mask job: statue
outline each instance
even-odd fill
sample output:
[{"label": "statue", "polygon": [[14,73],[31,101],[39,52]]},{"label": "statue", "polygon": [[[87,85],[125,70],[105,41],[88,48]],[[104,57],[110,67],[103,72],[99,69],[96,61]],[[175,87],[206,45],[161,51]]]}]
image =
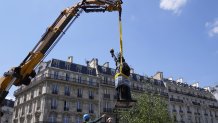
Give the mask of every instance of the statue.
[{"label": "statue", "polygon": [[[110,51],[112,57],[113,57],[116,64],[116,68],[115,83],[116,90],[117,96],[117,101],[124,101],[128,102],[132,101],[130,89],[130,83],[129,79],[130,73],[130,68],[129,66],[125,61],[124,57],[119,53],[118,52],[117,58],[114,54],[114,50],[112,48]],[[121,61],[122,58],[122,63]]]}]

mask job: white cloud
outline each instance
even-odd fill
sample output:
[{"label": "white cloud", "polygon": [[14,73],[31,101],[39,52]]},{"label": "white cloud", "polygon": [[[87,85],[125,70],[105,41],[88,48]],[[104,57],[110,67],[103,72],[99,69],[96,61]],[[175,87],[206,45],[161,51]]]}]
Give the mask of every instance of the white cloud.
[{"label": "white cloud", "polygon": [[187,0],[160,0],[160,8],[166,10],[172,11],[176,14],[180,14],[181,13],[181,9],[187,2]]},{"label": "white cloud", "polygon": [[207,27],[209,31],[208,32],[209,36],[212,37],[217,35],[218,37],[218,19],[217,19],[213,22],[206,22],[205,26]]}]

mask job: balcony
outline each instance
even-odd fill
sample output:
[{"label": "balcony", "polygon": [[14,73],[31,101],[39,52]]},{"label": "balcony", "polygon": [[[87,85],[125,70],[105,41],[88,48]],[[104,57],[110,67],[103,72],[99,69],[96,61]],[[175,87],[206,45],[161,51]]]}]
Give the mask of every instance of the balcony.
[{"label": "balcony", "polygon": [[115,82],[113,81],[106,81],[102,80],[101,83],[102,84],[113,86],[115,86]]},{"label": "balcony", "polygon": [[160,95],[165,97],[169,97],[168,93],[164,92],[161,92]]},{"label": "balcony", "polygon": [[103,98],[106,99],[110,99],[110,94],[103,94]]},{"label": "balcony", "polygon": [[51,106],[52,111],[53,110],[57,109],[57,106]]},{"label": "balcony", "polygon": [[135,86],[133,86],[132,89],[136,91],[143,91],[143,87]]},{"label": "balcony", "polygon": [[170,98],[170,101],[179,102],[179,103],[183,103],[183,100],[180,99]]},{"label": "balcony", "polygon": [[103,108],[103,112],[110,113],[114,112],[113,111],[112,108]]},{"label": "balcony", "polygon": [[69,107],[64,107],[64,111],[69,111]]},{"label": "balcony", "polygon": [[218,109],[218,106],[210,105],[209,106],[209,107],[214,109]]},{"label": "balcony", "polygon": [[69,82],[75,82],[80,84],[84,84],[90,86],[94,86],[98,85],[97,82],[95,82],[84,80],[79,79],[70,77],[63,76],[57,75],[59,76],[52,74],[44,74],[39,78],[33,79],[38,81],[41,80],[46,79],[50,79],[61,80]]},{"label": "balcony", "polygon": [[192,101],[192,104],[198,106],[200,106],[200,103]]},{"label": "balcony", "polygon": [[191,111],[187,111],[187,113],[191,114],[192,112]]},{"label": "balcony", "polygon": [[79,98],[82,98],[82,94],[77,94],[78,99]]},{"label": "balcony", "polygon": [[58,94],[58,91],[56,90],[52,90],[52,94]]},{"label": "balcony", "polygon": [[177,110],[175,109],[171,110],[174,112],[177,112]]},{"label": "balcony", "polygon": [[34,78],[27,87],[21,87],[14,92],[14,95],[16,95],[22,92],[22,91],[32,87],[32,86],[36,85],[40,83],[44,80],[49,79],[59,80],[72,83],[85,85],[87,86],[96,87],[94,88],[98,87],[99,84],[96,82],[92,82],[92,84],[90,84],[90,82],[86,80],[80,80],[75,78],[71,78],[64,76],[58,76],[53,74],[49,74],[47,73],[45,74],[40,75],[42,76],[36,77]]},{"label": "balcony", "polygon": [[93,114],[94,112],[94,110],[88,110],[90,111],[88,112]]},{"label": "balcony", "polygon": [[82,109],[77,109],[77,112],[82,112]]},{"label": "balcony", "polygon": [[65,92],[65,96],[70,96],[70,92]]},{"label": "balcony", "polygon": [[89,99],[93,99],[92,100],[95,98],[93,97],[95,96],[91,95],[90,94]]},{"label": "balcony", "polygon": [[183,111],[181,110],[178,112],[183,113]]},{"label": "balcony", "polygon": [[200,113],[198,112],[193,113],[196,115],[200,115]]}]

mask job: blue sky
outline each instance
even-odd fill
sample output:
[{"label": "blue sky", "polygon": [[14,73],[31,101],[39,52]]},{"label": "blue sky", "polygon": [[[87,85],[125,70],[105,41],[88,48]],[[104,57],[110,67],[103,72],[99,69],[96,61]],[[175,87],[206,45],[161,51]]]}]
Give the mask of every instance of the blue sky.
[{"label": "blue sky", "polygon": [[[130,66],[134,68],[136,73],[143,75],[153,76],[157,71],[162,71],[165,78],[172,77],[175,79],[182,78],[189,84],[196,82],[200,82],[201,87],[218,85],[218,12],[218,0],[128,0],[123,0],[123,33],[124,53],[126,60]],[[79,0],[66,0],[62,1],[58,0],[28,0],[16,1],[8,0],[0,2],[0,13],[1,17],[0,24],[1,43],[0,54],[1,58],[0,63],[0,73],[1,75],[11,67],[19,65],[26,55],[36,44],[48,26],[52,24],[61,11],[65,8],[75,4]],[[93,58],[99,58],[100,65],[109,60],[111,68],[115,66],[109,53],[109,49],[114,48],[117,52],[119,49],[119,39],[118,16],[118,12],[104,13],[82,13],[58,44],[47,57],[46,60],[54,58],[66,60],[68,56],[73,56],[76,63],[85,64],[85,60],[89,60]],[[9,96],[13,96],[14,86],[10,91]]]}]

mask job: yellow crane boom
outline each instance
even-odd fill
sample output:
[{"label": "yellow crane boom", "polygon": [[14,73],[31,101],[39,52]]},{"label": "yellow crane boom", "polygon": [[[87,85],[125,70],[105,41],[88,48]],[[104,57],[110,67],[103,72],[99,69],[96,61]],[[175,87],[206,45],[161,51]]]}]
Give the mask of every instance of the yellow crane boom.
[{"label": "yellow crane boom", "polygon": [[21,63],[19,66],[13,68],[4,74],[4,76],[0,78],[0,104],[1,104],[7,95],[9,90],[10,89],[12,85],[19,86],[23,84],[25,85],[29,85],[31,78],[34,78],[36,74],[34,70],[37,65],[44,59],[51,50],[57,43],[62,36],[72,23],[78,16],[81,12],[81,11],[90,12],[103,12],[108,11],[110,12],[115,11],[119,11],[121,8],[122,1],[120,0],[82,0],[82,1],[73,6],[62,11],[61,13],[51,26],[48,28],[42,37],[35,46]]}]

